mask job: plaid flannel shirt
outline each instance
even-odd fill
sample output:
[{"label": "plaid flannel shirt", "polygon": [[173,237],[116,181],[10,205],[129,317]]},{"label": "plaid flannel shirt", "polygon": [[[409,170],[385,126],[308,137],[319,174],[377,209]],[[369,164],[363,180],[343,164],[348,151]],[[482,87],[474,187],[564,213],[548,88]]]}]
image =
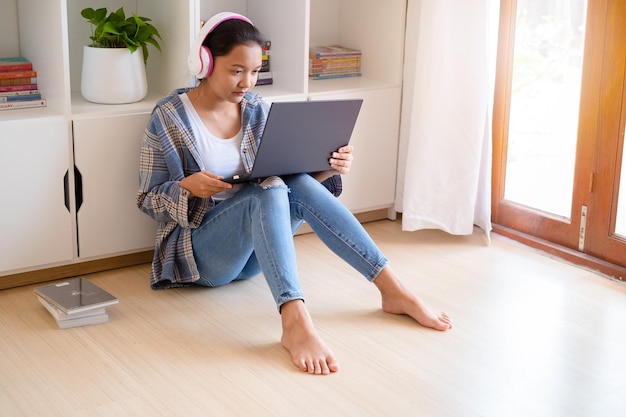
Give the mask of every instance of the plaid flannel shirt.
[{"label": "plaid flannel shirt", "polygon": [[[137,202],[139,209],[157,221],[158,225],[155,248],[150,277],[151,288],[166,288],[190,285],[200,277],[194,260],[191,238],[192,230],[200,225],[205,215],[214,205],[212,199],[190,198],[188,191],[179,186],[179,182],[188,176],[204,169],[192,128],[179,94],[192,90],[188,88],[175,90],[156,104],[144,133],[140,154],[139,183]],[[255,94],[247,93],[241,102],[243,135],[240,152],[245,170],[250,173],[255,158],[270,106]],[[336,196],[340,195],[342,190],[341,176],[337,175],[325,180],[324,185]]]}]

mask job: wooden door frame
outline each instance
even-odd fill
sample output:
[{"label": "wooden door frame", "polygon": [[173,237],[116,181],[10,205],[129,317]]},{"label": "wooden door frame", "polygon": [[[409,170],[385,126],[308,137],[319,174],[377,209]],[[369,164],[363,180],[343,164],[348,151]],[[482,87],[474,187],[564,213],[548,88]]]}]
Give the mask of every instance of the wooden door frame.
[{"label": "wooden door frame", "polygon": [[[626,280],[626,269],[576,250],[571,243],[574,237],[572,227],[568,228],[561,241],[555,243],[533,236],[535,230],[547,227],[558,229],[563,221],[545,214],[529,228],[515,228],[503,226],[500,222],[507,224],[514,223],[509,215],[500,210],[500,205],[506,205],[508,212],[522,213],[522,208],[504,200],[504,186],[507,158],[506,145],[508,137],[509,110],[511,95],[514,32],[517,0],[501,0],[498,50],[497,57],[496,86],[494,96],[493,133],[492,188],[492,220],[494,232],[574,263],[591,269],[621,280]],[[585,44],[585,63],[583,67],[583,76],[595,81],[586,83],[581,91],[581,103],[591,101],[592,107],[597,109],[600,101],[601,87],[601,65],[596,64],[603,62],[604,48],[595,47],[604,39],[609,0],[589,2],[589,6],[598,8],[587,18],[587,27],[593,29],[588,31]],[[589,180],[595,164],[595,138],[598,132],[598,110],[580,116],[579,137],[590,138],[594,140],[578,140],[577,154],[590,156],[576,161],[576,173],[575,182]],[[573,206],[571,224],[580,224],[581,212],[578,208],[590,204],[591,190],[581,190],[573,195]]]},{"label": "wooden door frame", "polygon": [[[602,64],[603,71],[600,89],[600,96],[604,107],[620,109],[620,112],[601,112],[598,117],[596,160],[594,187],[594,206],[599,207],[589,219],[590,224],[588,240],[590,246],[594,248],[593,252],[588,252],[593,256],[617,262],[626,242],[626,238],[614,235],[615,225],[615,215],[617,208],[617,200],[611,197],[617,194],[619,183],[612,175],[622,167],[618,156],[623,155],[623,141],[626,119],[626,95],[625,91],[626,69],[626,51],[625,47],[626,37],[626,2],[613,0],[609,2],[606,26],[608,33]],[[621,137],[622,141],[603,140],[603,138],[614,138]],[[626,201],[626,196],[622,196],[623,201]]]}]

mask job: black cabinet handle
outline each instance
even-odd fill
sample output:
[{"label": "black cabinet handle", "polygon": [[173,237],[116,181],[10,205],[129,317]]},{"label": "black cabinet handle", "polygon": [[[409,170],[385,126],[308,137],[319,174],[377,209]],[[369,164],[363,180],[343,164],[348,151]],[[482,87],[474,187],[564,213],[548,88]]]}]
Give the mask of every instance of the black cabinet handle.
[{"label": "black cabinet handle", "polygon": [[[76,207],[77,213],[82,205],[83,201],[82,179],[82,175],[76,166],[74,168],[74,174],[75,184],[74,188],[75,194]],[[63,183],[64,181],[64,204],[69,213],[70,210],[69,187],[69,170],[67,170],[64,176]]]},{"label": "black cabinet handle", "polygon": [[82,175],[76,166],[74,166],[75,191],[76,209],[77,213],[81,207],[83,203],[83,196],[82,179]]},{"label": "black cabinet handle", "polygon": [[64,187],[64,204],[69,213],[70,209],[69,192],[69,170],[67,170],[65,174],[63,179]]}]

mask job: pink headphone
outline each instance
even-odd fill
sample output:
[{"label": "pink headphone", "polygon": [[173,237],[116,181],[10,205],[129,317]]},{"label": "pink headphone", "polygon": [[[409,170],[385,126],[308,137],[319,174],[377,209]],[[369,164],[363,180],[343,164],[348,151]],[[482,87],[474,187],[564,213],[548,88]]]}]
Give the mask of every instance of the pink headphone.
[{"label": "pink headphone", "polygon": [[228,12],[222,12],[211,17],[202,27],[198,35],[191,48],[188,60],[189,71],[199,79],[203,79],[210,75],[213,69],[213,57],[211,51],[203,43],[205,39],[218,25],[227,20],[235,19],[244,21],[253,24],[250,20],[244,16],[236,13]]}]

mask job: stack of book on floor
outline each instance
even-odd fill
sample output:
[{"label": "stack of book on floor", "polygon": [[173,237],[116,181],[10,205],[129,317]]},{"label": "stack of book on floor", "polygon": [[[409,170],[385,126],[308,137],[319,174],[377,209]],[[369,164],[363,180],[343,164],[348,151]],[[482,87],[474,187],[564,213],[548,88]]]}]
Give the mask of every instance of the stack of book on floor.
[{"label": "stack of book on floor", "polygon": [[361,51],[349,48],[339,45],[333,45],[329,46],[322,46],[310,47],[309,56],[309,77],[312,79],[320,79],[337,78],[361,76]]},{"label": "stack of book on floor", "polygon": [[39,301],[52,315],[61,329],[107,322],[109,318],[106,307],[118,304],[118,299],[100,287],[83,277],[67,281],[41,286],[34,289]]},{"label": "stack of book on floor", "polygon": [[4,110],[37,107],[43,107],[47,105],[46,99],[42,98],[37,82],[37,73],[34,69],[32,63],[23,57],[14,57],[0,58],[0,110]]}]

